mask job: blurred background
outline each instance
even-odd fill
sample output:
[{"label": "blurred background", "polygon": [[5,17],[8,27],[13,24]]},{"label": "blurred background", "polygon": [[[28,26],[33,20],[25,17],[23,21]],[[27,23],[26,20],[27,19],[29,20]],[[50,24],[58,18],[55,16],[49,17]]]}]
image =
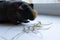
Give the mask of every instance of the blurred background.
[{"label": "blurred background", "polygon": [[60,0],[2,0],[5,1],[24,1],[29,3],[33,3],[34,5],[34,9],[36,9],[40,15],[41,14],[52,15],[60,16]]},{"label": "blurred background", "polygon": [[[43,14],[50,15],[54,15],[58,16],[59,15],[60,17],[60,0],[32,0],[33,5],[34,3],[34,8],[40,13],[38,14]],[[22,0],[28,2],[30,1],[27,0]]]}]

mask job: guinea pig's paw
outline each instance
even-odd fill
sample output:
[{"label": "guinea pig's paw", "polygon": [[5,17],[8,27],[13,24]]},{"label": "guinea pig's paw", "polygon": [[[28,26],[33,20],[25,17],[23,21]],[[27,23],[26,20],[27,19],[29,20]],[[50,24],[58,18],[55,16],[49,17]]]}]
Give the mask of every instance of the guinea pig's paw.
[{"label": "guinea pig's paw", "polygon": [[16,25],[21,24],[19,23],[21,22],[17,21],[12,24]]}]

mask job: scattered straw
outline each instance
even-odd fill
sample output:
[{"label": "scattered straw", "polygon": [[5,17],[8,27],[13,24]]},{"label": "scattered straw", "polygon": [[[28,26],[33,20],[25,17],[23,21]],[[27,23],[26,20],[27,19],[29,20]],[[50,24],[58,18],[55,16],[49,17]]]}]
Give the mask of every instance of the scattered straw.
[{"label": "scattered straw", "polygon": [[32,32],[38,30],[49,30],[47,29],[52,28],[50,27],[41,29],[42,26],[45,25],[51,25],[51,23],[49,24],[42,24],[39,20],[38,23],[34,24],[32,25],[34,26],[24,27],[23,32],[30,33],[28,32]]}]

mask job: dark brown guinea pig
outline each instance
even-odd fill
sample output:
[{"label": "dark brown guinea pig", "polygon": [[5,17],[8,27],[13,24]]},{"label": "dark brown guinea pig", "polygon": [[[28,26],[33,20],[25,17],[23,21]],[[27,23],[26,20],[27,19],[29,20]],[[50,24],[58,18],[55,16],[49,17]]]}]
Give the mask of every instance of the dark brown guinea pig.
[{"label": "dark brown guinea pig", "polygon": [[31,4],[25,2],[19,1],[20,2],[15,1],[17,2],[4,1],[0,1],[0,22],[11,22],[15,24],[26,23],[30,22],[27,20],[32,20],[30,21],[34,20],[37,15],[37,13],[33,8],[31,5]]}]

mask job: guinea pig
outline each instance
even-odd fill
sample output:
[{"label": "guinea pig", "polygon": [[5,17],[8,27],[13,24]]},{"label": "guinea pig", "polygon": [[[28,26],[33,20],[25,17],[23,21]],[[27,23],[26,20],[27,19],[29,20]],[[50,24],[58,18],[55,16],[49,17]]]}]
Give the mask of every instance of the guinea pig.
[{"label": "guinea pig", "polygon": [[21,1],[17,2],[19,1],[14,2],[6,1],[0,1],[0,22],[4,22],[2,23],[6,22],[10,22],[14,24],[26,23],[30,22],[27,20],[31,20],[31,21],[35,19],[37,15],[37,11],[35,11],[35,10],[31,5],[31,4],[24,2]]}]

